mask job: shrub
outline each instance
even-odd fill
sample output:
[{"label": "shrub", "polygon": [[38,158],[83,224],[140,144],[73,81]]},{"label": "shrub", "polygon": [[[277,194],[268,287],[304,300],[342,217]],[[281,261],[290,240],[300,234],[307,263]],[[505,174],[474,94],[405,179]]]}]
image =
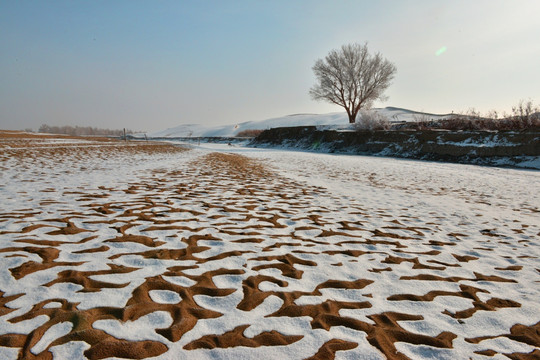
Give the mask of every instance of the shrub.
[{"label": "shrub", "polygon": [[520,130],[534,128],[540,128],[540,108],[532,103],[532,101],[526,101],[521,100],[516,106],[512,107],[512,115],[504,113],[500,116],[498,112],[494,110],[488,111],[485,115],[472,108],[462,114],[458,114],[448,119],[436,121],[428,121],[420,118],[412,128],[420,130],[428,130],[439,129],[459,131],[460,130],[489,130],[493,131],[516,130]]},{"label": "shrub", "polygon": [[531,100],[525,101],[521,100],[516,106],[512,107],[512,112],[514,120],[518,122],[525,127],[536,127],[540,126],[540,107],[533,104]]},{"label": "shrub", "polygon": [[387,117],[379,113],[371,111],[361,110],[359,113],[359,118],[356,119],[354,126],[357,131],[362,131],[389,130],[391,126],[390,122]]}]

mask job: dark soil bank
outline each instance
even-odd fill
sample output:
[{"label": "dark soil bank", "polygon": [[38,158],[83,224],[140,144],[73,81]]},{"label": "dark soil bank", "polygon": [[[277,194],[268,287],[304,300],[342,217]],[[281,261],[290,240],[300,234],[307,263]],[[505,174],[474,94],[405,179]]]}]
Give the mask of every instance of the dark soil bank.
[{"label": "dark soil bank", "polygon": [[306,127],[297,127],[277,128],[266,130],[251,142],[249,146],[262,147],[276,147],[323,152],[397,157],[484,165],[540,169],[540,129],[521,131],[437,131],[433,130],[421,131],[352,131],[344,132],[328,130],[318,130],[314,125]]}]

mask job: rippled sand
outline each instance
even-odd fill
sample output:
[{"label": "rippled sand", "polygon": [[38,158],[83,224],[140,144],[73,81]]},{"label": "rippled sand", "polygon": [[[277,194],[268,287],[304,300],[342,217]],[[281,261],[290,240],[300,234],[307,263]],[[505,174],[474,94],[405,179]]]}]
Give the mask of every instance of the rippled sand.
[{"label": "rippled sand", "polygon": [[168,358],[227,359],[250,358],[312,359],[501,358],[524,359],[540,357],[540,213],[538,208],[539,172],[533,172],[357,157],[338,157],[288,152],[260,152],[234,148],[193,149],[158,143],[128,143],[98,139],[73,139],[0,132],[0,357],[8,359],[129,358]]}]

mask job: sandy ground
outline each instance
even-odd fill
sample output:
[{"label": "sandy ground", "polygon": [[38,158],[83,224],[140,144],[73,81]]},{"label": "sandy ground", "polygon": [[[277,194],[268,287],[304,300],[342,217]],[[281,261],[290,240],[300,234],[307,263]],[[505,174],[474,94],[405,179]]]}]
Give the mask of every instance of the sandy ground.
[{"label": "sandy ground", "polygon": [[176,359],[190,358],[387,359],[427,358],[450,359],[536,359],[540,358],[540,250],[539,173],[356,157],[337,157],[287,152],[253,152],[243,149],[188,149],[169,144],[120,142],[103,139],[64,138],[0,132],[0,359],[145,358]]}]

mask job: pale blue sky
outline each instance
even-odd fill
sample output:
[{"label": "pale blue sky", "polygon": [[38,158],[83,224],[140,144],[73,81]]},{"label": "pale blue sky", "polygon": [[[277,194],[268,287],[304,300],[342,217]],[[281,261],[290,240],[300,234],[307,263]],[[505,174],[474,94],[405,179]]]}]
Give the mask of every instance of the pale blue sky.
[{"label": "pale blue sky", "polygon": [[[521,99],[530,99],[540,104],[540,0],[441,0],[383,1],[321,0],[305,1],[283,0],[251,1],[149,1],[27,1],[1,0],[0,5],[0,129],[38,128],[42,124],[91,126],[152,131],[187,123],[210,125],[229,124],[299,113],[323,113],[342,110],[337,106],[311,100],[307,91],[315,83],[311,67],[330,50],[346,43],[367,41],[372,52],[379,51],[397,66],[397,75],[387,93],[389,100],[375,106],[393,106],[438,113],[466,110],[473,107],[479,110],[507,110]],[[436,55],[443,46],[446,51]]]}]

